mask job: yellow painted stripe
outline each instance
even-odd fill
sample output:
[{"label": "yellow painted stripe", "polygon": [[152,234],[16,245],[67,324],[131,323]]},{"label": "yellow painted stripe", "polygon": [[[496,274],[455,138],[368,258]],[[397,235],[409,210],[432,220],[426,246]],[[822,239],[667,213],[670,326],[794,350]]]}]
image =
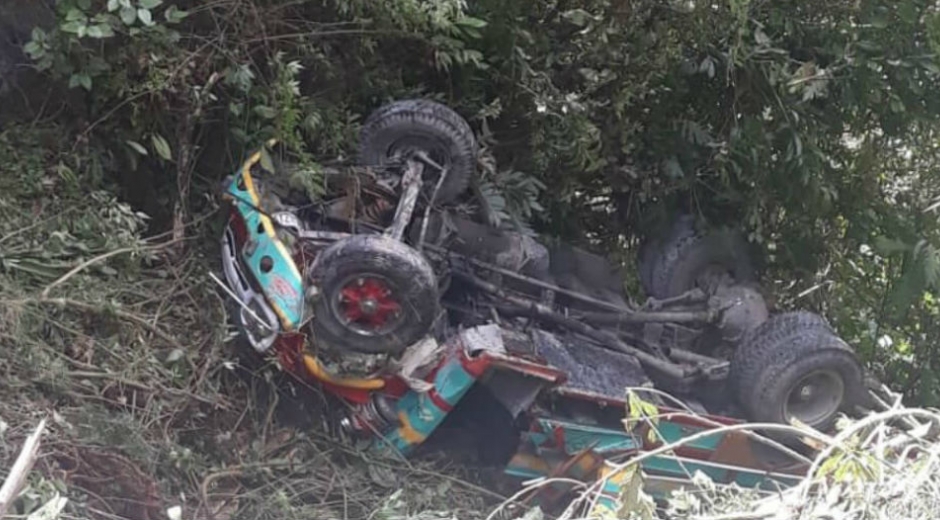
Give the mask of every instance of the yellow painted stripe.
[{"label": "yellow painted stripe", "polygon": [[287,262],[293,274],[302,282],[302,278],[298,268],[293,260],[293,259],[286,247],[279,239],[275,244],[280,253],[284,256],[284,261]]},{"label": "yellow painted stripe", "polygon": [[376,390],[384,388],[385,384],[384,380],[378,379],[338,379],[326,371],[318,359],[308,354],[304,354],[304,364],[308,371],[320,380],[343,387],[368,390]]},{"label": "yellow painted stripe", "polygon": [[582,471],[587,472],[593,469],[595,462],[594,458],[585,453],[578,459],[577,464]]},{"label": "yellow painted stripe", "polygon": [[607,477],[609,482],[619,486],[624,484],[627,478],[631,477],[634,471],[631,466],[617,471],[614,469],[616,468],[606,465],[599,470],[599,477],[603,478]]},{"label": "yellow painted stripe", "polygon": [[[260,152],[253,155],[244,165],[242,173],[246,186],[246,190],[248,191],[254,206],[260,207],[260,198],[255,188],[253,179],[249,171],[251,166],[260,159]],[[276,237],[272,221],[265,215],[259,212],[259,217],[266,234],[273,239]]]},{"label": "yellow painted stripe", "polygon": [[405,412],[399,412],[398,416],[401,424],[398,430],[400,437],[407,442],[411,444],[415,444],[423,442],[425,440],[425,436],[420,433],[413,428]]},{"label": "yellow painted stripe", "polygon": [[289,318],[280,306],[273,300],[269,299],[270,304],[275,313],[280,319],[284,327],[289,330],[292,328],[292,324]]},{"label": "yellow painted stripe", "polygon": [[[290,254],[286,247],[277,239],[274,226],[269,217],[259,212],[259,216],[266,234],[275,241],[275,245],[290,267],[292,273],[296,276],[298,280],[302,280],[301,275]],[[256,207],[260,207],[260,197],[255,188],[253,179],[250,173],[251,166],[258,162],[261,156],[260,152],[257,152],[247,160],[243,167],[242,174],[245,181],[246,188],[253,203]]]},{"label": "yellow painted stripe", "polygon": [[261,155],[260,152],[256,152],[243,164],[242,171],[242,175],[245,180],[247,190],[251,198],[252,202],[256,207],[259,204],[260,200],[254,188],[253,180],[249,172],[251,167],[260,160]]},{"label": "yellow painted stripe", "polygon": [[545,460],[529,454],[523,453],[516,453],[510,461],[508,465],[524,468],[543,473],[548,473],[552,470]]}]

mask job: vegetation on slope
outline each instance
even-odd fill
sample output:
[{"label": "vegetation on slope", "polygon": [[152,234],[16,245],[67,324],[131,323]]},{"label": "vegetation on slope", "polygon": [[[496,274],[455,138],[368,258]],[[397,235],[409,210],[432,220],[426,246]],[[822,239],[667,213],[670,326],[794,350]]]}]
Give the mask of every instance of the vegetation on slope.
[{"label": "vegetation on slope", "polygon": [[[281,430],[268,414],[275,395],[313,406],[305,418],[318,417],[316,396],[294,397],[271,367],[248,369],[226,342],[225,310],[207,273],[216,268],[216,187],[249,150],[276,136],[312,165],[351,157],[360,117],[386,100],[414,96],[439,98],[469,118],[487,149],[481,165],[483,188],[507,225],[528,227],[604,251],[630,267],[638,243],[677,207],[694,212],[711,224],[741,224],[764,255],[763,267],[780,307],[807,306],[825,313],[879,374],[915,404],[940,403],[940,303],[940,178],[937,155],[940,13],[927,0],[771,1],[548,0],[388,0],[45,0],[0,6],[0,91],[4,105],[0,133],[0,383],[0,468],[38,416],[55,410],[55,440],[44,459],[36,496],[49,496],[56,481],[84,494],[70,515],[142,517],[178,503],[203,508],[235,493],[244,518],[317,516],[310,507],[329,508],[353,519],[403,484],[420,503],[427,473],[397,471],[368,477],[368,465],[342,466],[350,454],[316,436],[317,429]],[[117,474],[126,490],[105,490],[98,477]],[[476,512],[483,500],[451,480]],[[294,180],[316,195],[320,179],[313,175]]]}]

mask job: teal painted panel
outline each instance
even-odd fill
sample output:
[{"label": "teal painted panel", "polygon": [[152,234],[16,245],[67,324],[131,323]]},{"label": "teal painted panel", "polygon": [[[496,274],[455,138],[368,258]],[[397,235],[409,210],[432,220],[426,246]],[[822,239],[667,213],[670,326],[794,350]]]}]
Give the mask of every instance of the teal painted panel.
[{"label": "teal painted panel", "polygon": [[523,435],[523,442],[527,442],[534,447],[539,447],[545,444],[550,439],[548,435],[544,433],[540,432],[525,432]]},{"label": "teal painted panel", "polygon": [[623,431],[575,424],[551,419],[540,419],[539,422],[542,429],[546,432],[551,432],[557,427],[561,427],[564,432],[565,450],[567,454],[574,454],[597,443],[592,449],[599,454],[627,451],[638,449],[637,442],[627,433]]},{"label": "teal painted panel", "polygon": [[[412,429],[426,439],[443,421],[448,413],[437,406],[432,400],[429,394],[410,391],[399,399],[396,405],[397,412],[404,415]],[[459,358],[451,357],[437,372],[434,379],[434,389],[443,400],[452,406],[456,405],[475,382],[475,378],[463,368]],[[390,443],[401,453],[406,453],[413,449],[418,443],[410,441],[402,436],[400,429],[396,427],[386,434],[385,439],[379,439],[374,446],[381,450]]]},{"label": "teal painted panel", "polygon": [[[661,420],[656,427],[657,433],[664,438],[666,444],[673,443],[705,430],[705,428],[689,426],[672,422]],[[725,436],[720,433],[716,433],[688,443],[684,446],[705,450],[712,451],[716,450],[721,441]]]},{"label": "teal painted panel", "polygon": [[[282,312],[289,324],[288,329],[296,330],[303,321],[303,315],[305,308],[303,282],[286,249],[278,247],[278,243],[262,229],[261,213],[252,207],[250,192],[239,189],[237,180],[242,175],[239,173],[234,177],[227,190],[233,197],[233,203],[246,222],[249,243],[254,240],[256,247],[243,249],[241,255],[245,265],[262,287],[265,297]],[[274,261],[270,272],[264,272],[261,268],[261,259],[270,256]]]},{"label": "teal painted panel", "polygon": [[687,461],[680,461],[671,457],[652,457],[643,461],[641,465],[644,471],[663,473],[680,478],[687,479],[697,471],[700,471],[708,476],[713,480],[720,483],[726,482],[728,478],[728,470],[708,465]]}]

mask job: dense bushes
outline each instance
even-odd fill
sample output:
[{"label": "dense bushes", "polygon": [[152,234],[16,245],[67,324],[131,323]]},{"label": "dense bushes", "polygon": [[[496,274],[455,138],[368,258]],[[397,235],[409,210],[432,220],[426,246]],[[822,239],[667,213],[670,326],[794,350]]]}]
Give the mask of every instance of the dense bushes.
[{"label": "dense bushes", "polygon": [[[807,3],[803,2],[604,0],[551,1],[367,0],[303,1],[61,0],[55,4],[55,22],[33,29],[24,49],[51,92],[33,89],[26,93],[36,118],[55,117],[69,125],[69,153],[60,167],[86,184],[112,184],[126,201],[150,215],[154,232],[174,228],[178,236],[191,211],[203,211],[219,177],[230,171],[245,151],[276,135],[311,164],[349,157],[360,117],[385,100],[407,96],[434,96],[454,106],[474,124],[489,152],[481,167],[493,203],[509,221],[603,249],[630,264],[636,241],[679,207],[700,214],[708,223],[739,223],[766,254],[764,267],[782,306],[810,306],[826,312],[887,378],[926,403],[940,402],[937,355],[929,347],[937,338],[940,226],[930,201],[938,196],[937,133],[940,23],[932,3],[921,0]],[[316,176],[299,180],[316,193]]]}]

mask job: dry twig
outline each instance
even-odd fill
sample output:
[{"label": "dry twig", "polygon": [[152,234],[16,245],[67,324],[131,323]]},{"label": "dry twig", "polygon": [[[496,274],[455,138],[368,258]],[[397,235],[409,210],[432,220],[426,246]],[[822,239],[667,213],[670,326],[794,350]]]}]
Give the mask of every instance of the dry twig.
[{"label": "dry twig", "polygon": [[0,489],[0,518],[4,517],[8,509],[24,485],[33,466],[37,460],[41,437],[45,429],[46,420],[42,419],[34,431],[26,440],[21,451],[3,485]]}]

